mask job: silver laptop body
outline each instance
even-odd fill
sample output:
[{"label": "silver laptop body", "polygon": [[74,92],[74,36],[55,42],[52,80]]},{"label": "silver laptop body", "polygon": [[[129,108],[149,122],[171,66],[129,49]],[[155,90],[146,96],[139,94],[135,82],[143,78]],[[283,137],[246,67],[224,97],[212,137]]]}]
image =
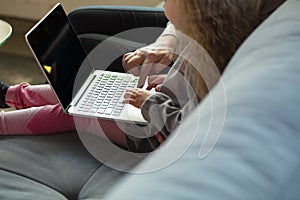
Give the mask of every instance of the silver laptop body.
[{"label": "silver laptop body", "polygon": [[103,118],[103,119],[124,121],[142,124],[148,124],[141,114],[141,110],[131,105],[123,103],[123,99],[124,93],[127,88],[136,88],[139,78],[127,73],[122,73],[100,70],[96,70],[87,58],[87,56],[61,4],[57,3],[25,36],[25,39],[40,67],[46,79],[51,86],[60,104],[66,113],[79,116]]}]

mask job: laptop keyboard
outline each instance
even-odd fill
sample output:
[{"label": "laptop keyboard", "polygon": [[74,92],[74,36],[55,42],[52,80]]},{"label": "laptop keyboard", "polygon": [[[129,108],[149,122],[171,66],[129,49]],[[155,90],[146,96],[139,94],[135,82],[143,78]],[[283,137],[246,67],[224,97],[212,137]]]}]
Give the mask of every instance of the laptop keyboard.
[{"label": "laptop keyboard", "polygon": [[135,88],[138,82],[138,77],[126,76],[126,74],[120,76],[115,74],[103,73],[97,79],[91,89],[85,97],[79,107],[79,111],[92,113],[96,113],[108,115],[119,116],[124,106],[123,99],[124,91],[128,88]]}]

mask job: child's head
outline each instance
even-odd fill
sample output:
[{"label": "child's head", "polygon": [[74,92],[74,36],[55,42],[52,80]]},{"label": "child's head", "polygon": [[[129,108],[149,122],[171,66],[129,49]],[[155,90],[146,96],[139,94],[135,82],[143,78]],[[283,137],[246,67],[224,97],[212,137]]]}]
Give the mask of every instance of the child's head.
[{"label": "child's head", "polygon": [[221,72],[222,72],[230,59],[236,50],[244,40],[253,30],[259,23],[259,20],[257,12],[257,5],[258,0],[165,0],[165,13],[168,18],[177,28],[197,41],[203,46],[214,60]]}]

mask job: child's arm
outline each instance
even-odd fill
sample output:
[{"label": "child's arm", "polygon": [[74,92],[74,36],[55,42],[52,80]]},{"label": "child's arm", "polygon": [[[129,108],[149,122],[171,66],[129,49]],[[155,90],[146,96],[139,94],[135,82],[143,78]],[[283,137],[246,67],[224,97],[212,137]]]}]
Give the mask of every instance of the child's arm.
[{"label": "child's arm", "polygon": [[182,121],[188,114],[192,112],[194,108],[198,105],[197,99],[192,99],[184,104],[186,105],[179,106],[178,103],[173,100],[168,96],[162,93],[158,92],[148,97],[142,105],[141,110],[144,117],[147,121],[151,122],[151,126],[152,126],[166,139],[170,134]]}]

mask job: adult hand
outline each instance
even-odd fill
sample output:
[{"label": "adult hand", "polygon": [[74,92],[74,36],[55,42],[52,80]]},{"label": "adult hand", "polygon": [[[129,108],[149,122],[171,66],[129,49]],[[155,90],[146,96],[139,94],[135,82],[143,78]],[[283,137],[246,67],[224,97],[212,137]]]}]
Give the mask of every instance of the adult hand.
[{"label": "adult hand", "polygon": [[125,92],[124,97],[124,103],[127,103],[132,105],[138,108],[141,108],[142,105],[147,98],[152,95],[152,93],[146,90],[138,88],[134,88],[136,89],[129,89]]},{"label": "adult hand", "polygon": [[145,83],[147,76],[151,75],[156,74],[162,70],[166,67],[172,62],[173,56],[173,50],[168,48],[164,49],[153,49],[143,48],[137,50],[133,52],[126,53],[123,57],[123,66],[125,71],[133,74],[137,76],[140,76],[140,81],[139,79],[138,87],[142,87]]}]

